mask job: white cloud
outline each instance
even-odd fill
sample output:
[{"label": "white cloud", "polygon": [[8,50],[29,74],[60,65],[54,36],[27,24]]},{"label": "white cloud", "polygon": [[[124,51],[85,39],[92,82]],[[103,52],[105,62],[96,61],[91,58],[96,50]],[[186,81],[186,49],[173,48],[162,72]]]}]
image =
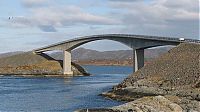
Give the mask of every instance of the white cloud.
[{"label": "white cloud", "polygon": [[123,2],[119,0],[115,1],[115,0],[110,1],[110,6],[116,9],[121,10],[116,16],[123,17],[121,18],[122,24],[126,27],[123,31],[131,33],[138,33],[152,35],[176,36],[186,36],[192,38],[198,38],[199,36],[199,5],[198,7],[199,1],[197,0],[154,0],[147,2],[142,1],[132,2]]},{"label": "white cloud", "polygon": [[162,4],[165,6],[169,8],[178,9],[182,9],[192,12],[199,12],[199,6],[198,8],[199,0],[164,0],[166,1]]},{"label": "white cloud", "polygon": [[22,4],[26,7],[32,7],[45,5],[48,0],[22,0]]},{"label": "white cloud", "polygon": [[[91,14],[76,6],[70,6],[66,5],[62,6],[60,5],[58,6],[50,6],[32,7],[28,10],[30,14],[30,15],[19,17],[15,17],[10,20],[6,20],[8,26],[17,27],[37,27],[43,31],[50,31],[54,32],[57,31],[56,28],[60,28],[68,26],[77,25],[108,25],[117,24],[120,22],[108,17]],[[36,0],[28,0],[27,2],[31,4],[36,4],[42,3],[47,0],[41,0],[37,2],[34,1]]]},{"label": "white cloud", "polygon": [[109,18],[110,17],[105,17],[91,14],[83,11],[81,8],[74,6],[65,6],[63,7],[47,7],[34,9],[32,10],[34,18],[38,23],[43,24],[52,24],[56,26],[61,26],[77,24],[102,24],[104,25],[115,24],[118,22],[114,20]]},{"label": "white cloud", "polygon": [[[106,12],[99,14],[92,13],[85,9],[81,8],[80,4],[73,6],[56,3],[58,1],[48,0],[23,0],[23,5],[29,10],[29,14],[22,17],[18,17],[8,22],[10,26],[19,27],[36,27],[44,31],[50,31],[54,32],[61,28],[78,26],[83,25],[91,26],[94,25],[112,25],[116,26],[114,30],[108,32],[114,32],[119,31],[119,33],[125,33],[144,34],[151,35],[174,36],[186,36],[195,38],[199,37],[199,0],[110,0],[106,1],[107,5],[104,4],[104,8],[108,8]],[[98,7],[99,10],[102,6],[100,5],[95,6],[94,1],[87,3],[88,4],[92,3],[94,5],[91,7]],[[111,28],[110,26],[108,27],[105,26],[105,28],[100,28],[105,30]],[[91,29],[90,31],[92,34],[92,30],[99,30],[97,29]],[[29,3],[31,7],[27,7]],[[88,8],[87,6],[83,8]]]}]

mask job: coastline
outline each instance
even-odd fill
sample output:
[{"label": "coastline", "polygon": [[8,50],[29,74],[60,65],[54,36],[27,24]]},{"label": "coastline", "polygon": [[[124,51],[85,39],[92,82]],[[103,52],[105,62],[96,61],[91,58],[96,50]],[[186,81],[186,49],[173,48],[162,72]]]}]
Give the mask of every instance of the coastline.
[{"label": "coastline", "polygon": [[[147,111],[152,112],[162,111],[165,112],[182,112],[187,111],[192,112],[196,112],[200,111],[200,79],[199,72],[200,74],[199,63],[199,57],[200,49],[198,44],[181,44],[176,47],[172,49],[167,53],[164,54],[152,61],[152,63],[148,64],[136,72],[130,75],[126,78],[119,84],[113,87],[110,91],[99,94],[106,98],[119,101],[126,101],[127,103],[117,106],[100,109],[97,108],[87,109],[91,112],[122,112],[120,111],[126,112],[131,109],[137,112]],[[76,112],[86,112],[86,108],[81,110],[77,110]],[[191,53],[193,55],[187,55]]]},{"label": "coastline", "polygon": [[[87,76],[85,75],[80,75],[74,76],[60,75],[35,75],[27,74],[29,75],[15,74],[7,74],[5,75],[0,75],[0,77],[12,76],[13,77],[26,77],[29,78],[27,77],[33,78],[37,78],[38,77],[39,78],[46,77],[49,78],[47,77],[54,78],[67,78],[80,77]],[[88,74],[88,76],[89,76],[89,75]]]},{"label": "coastline", "polygon": [[[43,77],[52,76],[52,77],[56,76],[64,76],[66,77],[68,75],[63,75],[63,72],[62,61],[55,60],[47,55],[37,55],[32,52],[26,52],[19,54],[2,58],[0,58],[0,75],[4,75],[29,76],[39,76]],[[90,74],[85,71],[81,66],[75,63],[71,63],[72,65],[73,76],[89,76]]]},{"label": "coastline", "polygon": [[[89,63],[75,62],[78,64],[82,66],[83,64],[83,66],[86,65],[99,66],[123,66],[132,67],[133,66],[131,62],[131,64],[121,64],[107,63],[102,63],[104,64],[96,63]],[[151,63],[151,60],[147,61],[146,61],[144,65]],[[99,60],[98,62],[100,62]]]}]

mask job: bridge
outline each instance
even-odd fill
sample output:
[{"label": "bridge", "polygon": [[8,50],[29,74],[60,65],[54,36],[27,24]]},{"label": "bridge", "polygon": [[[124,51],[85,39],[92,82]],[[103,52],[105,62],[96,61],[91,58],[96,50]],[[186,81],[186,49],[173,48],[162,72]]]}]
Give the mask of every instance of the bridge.
[{"label": "bridge", "polygon": [[186,39],[181,37],[181,38],[168,37],[148,36],[142,35],[138,35],[118,34],[106,34],[104,35],[98,35],[86,36],[69,40],[54,44],[44,47],[33,50],[34,53],[39,54],[43,52],[56,50],[60,50],[63,51],[64,56],[63,63],[63,74],[69,75],[73,75],[73,73],[71,69],[71,51],[76,48],[82,45],[93,41],[102,40],[110,40],[119,42],[133,49],[134,51],[133,55],[135,56],[134,66],[135,68],[134,70],[136,71],[142,67],[144,66],[144,49],[150,48],[153,47],[169,45],[177,45],[181,43],[200,43],[200,40]]}]

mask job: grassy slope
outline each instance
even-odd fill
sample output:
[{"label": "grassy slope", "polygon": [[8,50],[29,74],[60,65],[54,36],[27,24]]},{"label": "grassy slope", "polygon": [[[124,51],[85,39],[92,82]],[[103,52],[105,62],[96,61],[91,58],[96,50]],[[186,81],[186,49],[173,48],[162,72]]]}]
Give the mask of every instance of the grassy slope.
[{"label": "grassy slope", "polygon": [[[32,52],[27,52],[25,53],[19,54],[3,58],[0,58],[0,74],[51,74],[53,75],[62,74],[62,62],[57,61],[50,57],[44,54],[40,55],[33,54]],[[72,70],[73,70],[75,75],[87,75],[83,68],[73,63]]]}]

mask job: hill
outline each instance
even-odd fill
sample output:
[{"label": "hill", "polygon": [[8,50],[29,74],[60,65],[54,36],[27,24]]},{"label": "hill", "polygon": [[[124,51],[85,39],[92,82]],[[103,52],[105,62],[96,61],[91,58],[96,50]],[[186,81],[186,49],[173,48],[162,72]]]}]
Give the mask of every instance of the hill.
[{"label": "hill", "polygon": [[[187,85],[191,87],[198,83],[200,83],[200,45],[198,44],[182,44],[172,49],[167,53],[152,61],[152,63],[147,65],[135,73],[131,75],[120,84],[119,87],[121,87],[136,86],[136,82],[142,79],[144,79],[148,82],[143,82],[141,83],[145,86],[162,87],[182,87]],[[137,83],[137,86],[139,86],[139,83]]]},{"label": "hill", "polygon": [[200,44],[181,44],[166,53],[153,60],[148,64],[136,72],[127,77],[126,79],[116,86],[110,91],[102,94],[104,96],[114,99],[118,100],[133,101],[120,106],[114,107],[110,109],[114,112],[122,111],[126,111],[131,108],[132,109],[140,111],[144,111],[149,110],[150,112],[159,111],[180,112],[191,111],[200,112]]},{"label": "hill", "polygon": [[[0,74],[4,75],[9,74],[26,75],[57,75],[62,74],[62,61],[57,61],[45,54],[38,55],[34,54],[31,52],[25,52],[23,53],[14,55],[2,58],[0,58]],[[90,75],[86,73],[83,68],[76,64],[72,63],[72,69],[74,73],[74,75]]]},{"label": "hill", "polygon": [[[133,51],[131,50],[127,50],[109,51],[102,51],[102,52],[94,50],[82,48],[79,48],[72,51],[72,60],[77,63],[85,65],[85,64],[88,65],[88,64],[91,65],[131,65],[132,67],[133,57]],[[149,60],[159,56],[160,55],[168,51],[172,47],[161,47],[159,48],[149,49],[145,50],[145,60]],[[60,60],[64,59],[63,58],[62,52],[56,52],[49,54],[49,55],[55,59]]]},{"label": "hill", "polygon": [[0,54],[0,58],[11,56],[18,54],[23,53],[23,51],[17,51],[13,52],[3,53]]}]

